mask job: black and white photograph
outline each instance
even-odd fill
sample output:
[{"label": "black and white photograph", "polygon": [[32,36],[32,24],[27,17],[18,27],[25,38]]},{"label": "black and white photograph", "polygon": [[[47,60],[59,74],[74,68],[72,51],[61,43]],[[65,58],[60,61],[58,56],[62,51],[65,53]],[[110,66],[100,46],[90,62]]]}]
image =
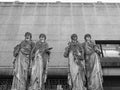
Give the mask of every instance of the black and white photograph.
[{"label": "black and white photograph", "polygon": [[120,0],[0,0],[0,90],[120,90]]}]

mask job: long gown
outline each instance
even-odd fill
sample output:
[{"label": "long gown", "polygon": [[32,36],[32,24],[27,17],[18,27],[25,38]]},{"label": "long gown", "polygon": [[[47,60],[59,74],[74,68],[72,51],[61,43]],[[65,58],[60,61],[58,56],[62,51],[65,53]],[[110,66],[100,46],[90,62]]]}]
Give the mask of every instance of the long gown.
[{"label": "long gown", "polygon": [[41,51],[41,47],[43,49],[42,45],[39,45],[39,48],[37,45],[33,52],[35,51],[35,56],[33,61],[32,62],[32,66],[31,81],[31,85],[30,90],[43,90],[44,88],[44,83],[46,82],[47,74],[47,70],[48,64],[49,56],[48,52],[50,51],[47,51],[47,48],[49,47],[45,47],[44,50]]},{"label": "long gown", "polygon": [[91,41],[90,43],[85,42],[83,45],[84,45],[85,55],[86,72],[87,80],[87,86],[88,90],[103,90],[103,88],[102,84],[103,80],[102,75],[103,75],[100,61],[100,58],[97,52],[97,47],[94,42]]},{"label": "long gown", "polygon": [[75,57],[74,54],[74,50],[73,49],[76,49],[75,52],[79,53],[80,51],[79,52],[80,48],[78,43],[78,46],[73,47],[75,46],[73,45],[72,49],[68,50],[68,48],[65,52],[64,55],[66,57],[67,55],[68,59],[69,72],[68,75],[68,83],[70,86],[72,90],[86,90],[85,85],[85,72],[84,65],[84,61],[80,60],[82,61],[78,60],[79,59]]},{"label": "long gown", "polygon": [[[29,59],[30,53],[31,51],[34,46],[34,43],[31,41],[25,41],[21,42],[18,46],[17,44],[17,49],[15,50],[14,55],[18,55],[15,57],[14,66],[14,71],[13,69],[14,74],[12,86],[11,90],[27,90],[27,87],[28,83],[27,85],[28,81],[28,72],[29,68],[30,58]],[[19,47],[19,51],[18,49]]]}]

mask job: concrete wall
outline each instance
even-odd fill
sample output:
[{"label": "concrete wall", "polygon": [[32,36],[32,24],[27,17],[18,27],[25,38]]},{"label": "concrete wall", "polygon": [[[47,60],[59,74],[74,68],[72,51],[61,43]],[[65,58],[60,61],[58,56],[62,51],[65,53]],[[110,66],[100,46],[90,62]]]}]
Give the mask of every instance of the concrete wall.
[{"label": "concrete wall", "polygon": [[47,36],[47,40],[50,46],[55,48],[52,51],[50,63],[50,66],[67,66],[67,60],[63,56],[64,49],[70,39],[71,34],[73,33],[77,33],[79,37],[79,41],[83,43],[83,40],[84,34],[89,33],[93,36],[93,39],[102,40],[119,40],[120,38],[120,3],[115,4],[115,3],[63,3],[5,3],[1,2],[0,5],[0,66],[12,66],[12,62],[13,58],[12,54],[14,46],[19,43],[24,39],[24,33],[28,31],[32,33],[33,35],[33,40],[38,40],[38,37],[40,33],[45,33]]}]

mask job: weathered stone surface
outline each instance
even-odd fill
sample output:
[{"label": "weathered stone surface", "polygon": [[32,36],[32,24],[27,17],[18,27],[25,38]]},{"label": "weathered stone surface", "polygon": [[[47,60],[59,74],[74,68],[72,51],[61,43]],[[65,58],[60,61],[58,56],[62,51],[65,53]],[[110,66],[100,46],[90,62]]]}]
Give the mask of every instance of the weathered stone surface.
[{"label": "weathered stone surface", "polygon": [[37,3],[39,4],[31,3],[0,3],[0,54],[0,66],[12,66],[12,62],[13,58],[12,54],[13,48],[17,43],[22,42],[20,41],[24,39],[24,33],[28,31],[32,33],[33,35],[33,40],[38,40],[38,37],[40,33],[45,33],[47,36],[47,40],[50,45],[48,46],[52,46],[54,48],[52,51],[50,62],[49,66],[59,66],[59,67],[63,66],[67,66],[67,60],[63,56],[64,49],[70,39],[70,35],[73,33],[77,33],[79,37],[79,42],[83,42],[84,38],[84,34],[89,33],[93,36],[93,39],[102,40],[119,40],[120,38],[120,4],[116,4],[102,3],[104,4],[98,3],[87,3],[89,4],[83,3],[71,3],[73,4],[67,3]]}]

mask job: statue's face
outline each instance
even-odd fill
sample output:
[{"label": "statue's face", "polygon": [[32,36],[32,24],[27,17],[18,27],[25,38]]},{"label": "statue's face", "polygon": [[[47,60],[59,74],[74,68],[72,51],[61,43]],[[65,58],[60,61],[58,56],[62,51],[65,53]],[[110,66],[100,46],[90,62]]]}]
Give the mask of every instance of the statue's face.
[{"label": "statue's face", "polygon": [[28,36],[25,36],[25,40],[28,41],[32,40],[31,39],[30,35],[26,35]]},{"label": "statue's face", "polygon": [[77,37],[74,37],[74,40],[77,41]]},{"label": "statue's face", "polygon": [[74,37],[72,40],[73,42],[76,41],[77,41],[77,37]]},{"label": "statue's face", "polygon": [[45,42],[45,37],[41,37],[39,38],[41,42]]},{"label": "statue's face", "polygon": [[91,37],[86,37],[86,41],[90,41],[91,39]]}]

